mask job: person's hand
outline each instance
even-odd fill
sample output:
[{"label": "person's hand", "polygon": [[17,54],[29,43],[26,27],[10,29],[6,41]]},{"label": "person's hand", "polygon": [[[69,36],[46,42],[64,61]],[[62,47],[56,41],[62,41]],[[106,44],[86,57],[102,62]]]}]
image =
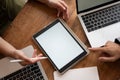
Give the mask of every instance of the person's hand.
[{"label": "person's hand", "polygon": [[113,62],[119,59],[120,57],[120,45],[117,44],[113,42],[109,41],[102,47],[96,48],[88,48],[92,51],[96,51],[95,52],[97,51],[101,53],[99,54],[102,54],[99,58],[100,61],[107,62]]},{"label": "person's hand", "polygon": [[20,50],[15,50],[13,54],[16,59],[20,59],[25,61],[21,62],[22,65],[26,65],[36,63],[37,61],[41,61],[40,60],[43,55],[41,54],[37,55],[37,50],[35,49],[33,53],[33,54],[32,58],[28,58],[25,54],[25,53]]},{"label": "person's hand", "polygon": [[58,11],[57,15],[59,18],[61,13],[62,14],[62,18],[66,20],[69,18],[68,9],[68,7],[66,3],[62,0],[48,0],[47,6],[48,5],[50,7],[56,8]]},{"label": "person's hand", "polygon": [[[62,18],[66,20],[69,18],[68,9],[68,7],[66,3],[62,0],[42,0],[44,1],[41,0],[41,2],[45,3],[46,4],[50,7],[55,8],[58,10],[57,16],[60,17],[61,14],[62,16]],[[39,1],[40,1],[40,0],[39,0]]]}]

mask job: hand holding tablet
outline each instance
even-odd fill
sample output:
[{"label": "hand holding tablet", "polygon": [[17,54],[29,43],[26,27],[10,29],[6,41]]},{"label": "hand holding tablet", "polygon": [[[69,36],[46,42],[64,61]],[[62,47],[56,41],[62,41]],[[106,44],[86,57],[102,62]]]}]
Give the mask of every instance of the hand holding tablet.
[{"label": "hand holding tablet", "polygon": [[86,56],[89,52],[87,48],[79,39],[73,32],[65,23],[65,22],[59,19],[56,20],[40,31],[36,33],[33,37],[33,39],[41,49],[43,52],[48,58],[53,65],[56,69],[58,72],[63,73],[71,67],[80,60]]}]

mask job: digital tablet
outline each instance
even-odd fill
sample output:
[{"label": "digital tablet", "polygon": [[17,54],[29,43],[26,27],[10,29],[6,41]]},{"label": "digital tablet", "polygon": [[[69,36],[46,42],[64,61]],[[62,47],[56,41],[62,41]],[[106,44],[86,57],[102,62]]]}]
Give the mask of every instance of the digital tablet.
[{"label": "digital tablet", "polygon": [[73,32],[66,24],[63,20],[59,19],[56,20],[47,26],[43,29],[38,32],[34,35],[33,36],[34,41],[35,41],[44,53],[48,58],[53,65],[59,73],[63,73],[71,67],[80,60],[88,54],[89,52],[87,48],[79,39]]}]

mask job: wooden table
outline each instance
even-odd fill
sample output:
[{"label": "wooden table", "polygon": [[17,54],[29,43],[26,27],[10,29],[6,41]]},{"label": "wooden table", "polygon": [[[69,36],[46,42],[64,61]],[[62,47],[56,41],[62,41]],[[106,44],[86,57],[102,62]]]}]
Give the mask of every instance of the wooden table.
[{"label": "wooden table", "polygon": [[[50,8],[47,6],[43,4],[33,1],[29,1],[24,7],[12,23],[8,28],[5,33],[4,32],[3,38],[10,43],[15,47],[18,49],[24,48],[25,47],[29,45],[33,45],[34,48],[37,48],[39,53],[41,52],[37,45],[33,42],[32,38],[33,34],[34,34],[40,30],[45,26],[49,24],[50,22],[55,20],[57,18],[56,15],[57,11],[54,9]],[[90,52],[90,54],[84,59],[75,65],[73,68],[82,68],[86,67],[97,66],[98,68],[100,80],[118,80],[119,77],[120,79],[120,60],[117,61],[113,63],[107,63],[99,62],[97,59],[99,55],[97,54],[99,53]],[[64,1],[68,4],[70,11],[70,18],[66,22],[75,33],[83,42],[86,46],[90,47],[90,45],[87,39],[76,14],[76,10],[75,5],[76,7],[75,0],[66,0]],[[49,80],[53,80],[53,71],[55,71],[55,70],[51,64],[48,60],[42,60],[41,62],[49,79]]]}]

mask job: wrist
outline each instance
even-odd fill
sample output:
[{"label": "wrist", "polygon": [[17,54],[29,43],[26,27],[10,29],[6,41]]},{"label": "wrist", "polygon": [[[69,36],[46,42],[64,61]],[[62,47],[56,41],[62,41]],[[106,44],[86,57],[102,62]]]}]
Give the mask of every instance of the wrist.
[{"label": "wrist", "polygon": [[18,53],[18,49],[17,51],[16,49],[12,51],[11,56],[13,58],[18,59],[19,56],[17,55]]}]

